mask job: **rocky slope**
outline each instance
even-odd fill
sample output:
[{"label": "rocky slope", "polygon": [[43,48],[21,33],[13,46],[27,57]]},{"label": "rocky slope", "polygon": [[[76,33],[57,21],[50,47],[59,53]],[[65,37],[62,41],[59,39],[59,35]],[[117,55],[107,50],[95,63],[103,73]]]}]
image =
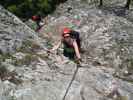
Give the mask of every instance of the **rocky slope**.
[{"label": "rocky slope", "polygon": [[[16,37],[22,41],[28,38],[28,42],[21,42],[21,44],[17,50],[11,49],[11,51],[13,50],[12,54],[2,57],[0,71],[1,80],[0,83],[0,100],[132,100],[133,96],[133,86],[132,82],[133,78],[132,57],[132,40],[133,36],[132,29],[133,31],[132,15],[132,11],[127,11],[122,8],[123,2],[122,0],[117,0],[111,1],[107,7],[99,8],[95,8],[93,4],[89,6],[90,1],[86,1],[82,2],[78,0],[73,1],[69,0],[65,3],[60,5],[57,9],[54,14],[48,16],[48,24],[43,27],[38,35],[44,38],[43,40],[38,38],[32,30],[31,30],[20,21],[11,22],[14,24],[16,22],[18,27],[18,28],[12,27],[12,24],[9,24],[7,29],[3,25],[5,26],[9,14],[4,9],[0,10],[3,11],[5,16],[0,18],[2,25],[0,27],[3,31],[4,34],[9,33],[14,40],[15,36],[21,36],[17,32],[22,32],[23,38]],[[82,40],[82,48],[86,51],[82,54],[83,62],[79,68],[74,62],[70,61],[62,56],[62,47],[54,54],[48,54],[45,48],[50,48],[53,43],[58,40],[60,34],[60,29],[63,26],[67,26],[72,28],[80,32]],[[26,28],[19,28],[18,23],[22,23],[20,25]],[[15,31],[9,32],[8,29],[12,30],[15,29]],[[17,43],[13,41],[8,43]],[[7,41],[6,39],[2,39],[0,40]],[[32,39],[28,37],[32,35]],[[112,4],[114,6],[109,6]],[[11,34],[16,33],[16,35]]]}]

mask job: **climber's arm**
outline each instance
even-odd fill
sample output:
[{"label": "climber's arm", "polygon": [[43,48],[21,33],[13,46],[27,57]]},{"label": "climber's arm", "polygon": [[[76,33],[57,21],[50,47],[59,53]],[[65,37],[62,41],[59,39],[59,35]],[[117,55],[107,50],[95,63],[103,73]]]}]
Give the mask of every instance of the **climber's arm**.
[{"label": "climber's arm", "polygon": [[74,40],[73,44],[76,55],[77,58],[80,59],[81,59],[81,58],[78,46],[76,40]]},{"label": "climber's arm", "polygon": [[62,42],[61,40],[50,50],[52,51],[57,50],[60,46]]}]

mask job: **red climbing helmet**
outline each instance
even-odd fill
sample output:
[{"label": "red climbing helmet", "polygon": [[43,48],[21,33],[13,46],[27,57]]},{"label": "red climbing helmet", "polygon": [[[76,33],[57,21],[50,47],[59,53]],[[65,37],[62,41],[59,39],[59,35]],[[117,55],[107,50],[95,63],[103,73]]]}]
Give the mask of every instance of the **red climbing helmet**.
[{"label": "red climbing helmet", "polygon": [[38,17],[34,15],[33,17],[32,15],[32,20],[35,21],[36,21]]},{"label": "red climbing helmet", "polygon": [[72,30],[68,28],[64,28],[63,31],[62,35],[63,37],[67,37],[71,35],[69,34],[71,31]]}]

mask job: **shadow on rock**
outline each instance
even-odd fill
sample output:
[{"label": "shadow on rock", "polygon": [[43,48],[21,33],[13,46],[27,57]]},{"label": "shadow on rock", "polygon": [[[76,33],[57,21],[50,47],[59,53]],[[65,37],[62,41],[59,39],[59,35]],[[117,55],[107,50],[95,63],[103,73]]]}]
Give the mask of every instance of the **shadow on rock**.
[{"label": "shadow on rock", "polygon": [[125,7],[119,6],[115,7],[117,6],[111,7],[104,6],[104,7],[99,8],[106,14],[110,14],[108,13],[113,14],[117,15],[115,16],[126,17],[127,13],[126,14],[127,10]]},{"label": "shadow on rock", "polygon": [[133,17],[132,19],[133,13],[133,9],[127,10],[125,7],[121,6],[117,6],[109,7],[106,6],[98,8],[100,9],[104,12],[103,13],[107,15],[108,14],[113,14],[120,17],[126,18],[128,21],[133,22]]}]

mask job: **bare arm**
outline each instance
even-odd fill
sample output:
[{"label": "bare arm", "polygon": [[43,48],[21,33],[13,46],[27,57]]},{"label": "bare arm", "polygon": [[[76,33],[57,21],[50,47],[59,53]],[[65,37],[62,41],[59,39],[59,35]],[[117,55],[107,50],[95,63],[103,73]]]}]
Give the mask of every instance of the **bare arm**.
[{"label": "bare arm", "polygon": [[61,44],[61,39],[51,50],[53,51],[57,49],[58,49]]},{"label": "bare arm", "polygon": [[79,60],[81,58],[78,46],[76,40],[74,40],[73,44],[76,55],[76,56]]}]

